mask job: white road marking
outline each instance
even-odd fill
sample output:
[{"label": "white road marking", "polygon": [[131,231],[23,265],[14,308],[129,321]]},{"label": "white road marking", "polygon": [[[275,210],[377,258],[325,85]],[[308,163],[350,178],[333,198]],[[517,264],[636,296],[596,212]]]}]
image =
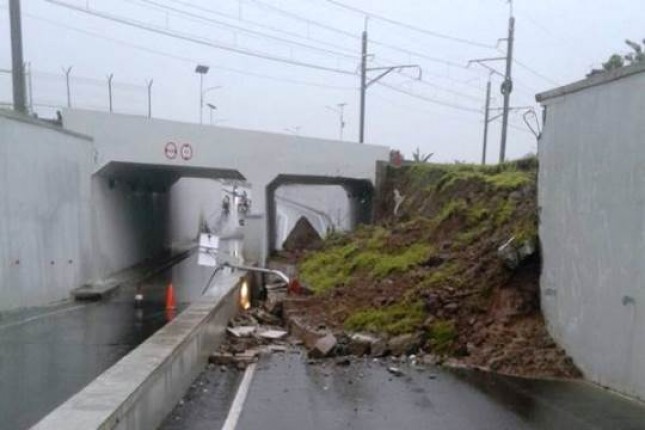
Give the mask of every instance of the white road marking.
[{"label": "white road marking", "polygon": [[18,326],[34,321],[51,316],[73,311],[79,309],[83,308],[87,305],[79,305],[71,307],[51,312],[34,316],[23,320],[10,323],[4,325],[0,325],[0,330],[2,330],[13,327]]},{"label": "white road marking", "polygon": [[245,373],[239,387],[230,409],[226,420],[222,427],[222,430],[235,430],[245,402],[249,389],[256,367],[256,363],[251,363],[246,369]]}]

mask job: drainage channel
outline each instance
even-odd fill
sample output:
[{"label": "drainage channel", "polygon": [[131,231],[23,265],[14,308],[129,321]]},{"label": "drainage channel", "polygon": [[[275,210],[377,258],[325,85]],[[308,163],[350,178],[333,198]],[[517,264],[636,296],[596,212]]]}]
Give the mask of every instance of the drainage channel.
[{"label": "drainage channel", "polygon": [[[31,311],[23,316],[17,315],[9,322],[0,325],[0,429],[24,429],[29,427],[81,389],[157,331],[185,307],[191,293],[181,288],[185,281],[181,278],[191,272],[190,267],[196,264],[194,255],[175,266],[142,282],[143,302],[141,307],[135,308],[133,304],[135,286],[124,286],[106,301],[96,303],[72,304],[56,307],[36,313]],[[166,312],[164,299],[166,286],[170,282],[174,282],[179,304],[176,312]]]}]

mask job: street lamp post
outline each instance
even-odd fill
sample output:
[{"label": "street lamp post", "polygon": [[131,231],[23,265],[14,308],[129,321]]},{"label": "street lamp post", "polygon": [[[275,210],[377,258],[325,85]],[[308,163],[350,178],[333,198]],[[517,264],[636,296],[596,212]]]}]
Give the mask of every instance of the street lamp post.
[{"label": "street lamp post", "polygon": [[217,107],[214,105],[210,103],[207,103],[207,106],[210,110],[210,125],[213,125],[213,111],[217,110]]},{"label": "street lamp post", "polygon": [[195,71],[197,73],[200,75],[200,101],[199,99],[200,107],[200,124],[203,124],[203,105],[204,107],[203,95],[204,91],[203,90],[203,81],[204,75],[208,73],[209,69],[209,66],[205,65],[197,65]]}]

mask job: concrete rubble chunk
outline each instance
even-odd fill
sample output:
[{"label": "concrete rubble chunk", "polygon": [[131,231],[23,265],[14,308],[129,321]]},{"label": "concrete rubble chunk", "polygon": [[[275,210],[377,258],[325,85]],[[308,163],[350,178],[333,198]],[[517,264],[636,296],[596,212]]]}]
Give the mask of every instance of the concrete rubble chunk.
[{"label": "concrete rubble chunk", "polygon": [[497,252],[498,256],[504,263],[507,268],[514,270],[518,268],[520,264],[537,252],[537,247],[535,239],[530,238],[523,241],[518,241],[514,235],[513,237],[499,247]]},{"label": "concrete rubble chunk", "polygon": [[264,329],[266,330],[262,330],[258,331],[257,335],[262,338],[272,340],[277,340],[282,339],[286,337],[288,333],[286,331],[282,330],[268,329]]},{"label": "concrete rubble chunk", "polygon": [[278,317],[272,314],[263,309],[259,308],[254,308],[252,313],[254,318],[263,324],[276,326],[282,324],[282,320]]},{"label": "concrete rubble chunk", "polygon": [[395,376],[399,377],[404,375],[403,371],[397,367],[389,367],[387,368],[388,372],[389,372]]},{"label": "concrete rubble chunk", "polygon": [[309,352],[309,356],[312,358],[323,358],[330,357],[333,353],[337,343],[336,337],[332,334],[328,334],[323,337],[317,340],[313,348]]},{"label": "concrete rubble chunk", "polygon": [[388,341],[387,348],[393,356],[406,355],[417,351],[421,343],[421,339],[419,335],[410,333],[397,336],[392,338]]},{"label": "concrete rubble chunk", "polygon": [[281,315],[283,308],[283,302],[287,296],[287,284],[283,282],[279,282],[265,285],[267,295],[266,299],[264,303],[264,309],[271,314],[276,315]]},{"label": "concrete rubble chunk", "polygon": [[289,330],[292,335],[300,339],[304,343],[305,347],[309,349],[313,349],[320,338],[324,337],[327,334],[317,330],[311,327],[299,318],[289,318]]},{"label": "concrete rubble chunk", "polygon": [[370,352],[370,356],[373,357],[384,357],[387,353],[388,349],[387,348],[387,340],[382,338],[378,338],[375,342],[371,344]]},{"label": "concrete rubble chunk", "polygon": [[386,354],[387,345],[384,340],[370,334],[364,333],[355,333],[349,336],[349,342],[347,346],[349,354],[359,357],[365,355],[378,356],[382,356]]},{"label": "concrete rubble chunk", "polygon": [[238,338],[244,337],[248,337],[255,333],[257,327],[253,326],[240,326],[238,327],[231,327],[227,328],[227,332]]}]

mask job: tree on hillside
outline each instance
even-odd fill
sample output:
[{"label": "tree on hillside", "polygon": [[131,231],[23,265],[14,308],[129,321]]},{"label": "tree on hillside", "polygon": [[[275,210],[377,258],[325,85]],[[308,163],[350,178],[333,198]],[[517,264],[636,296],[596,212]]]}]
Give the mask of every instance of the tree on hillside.
[{"label": "tree on hillside", "polygon": [[418,146],[416,150],[412,155],[413,157],[413,161],[417,163],[427,163],[432,156],[434,155],[433,153],[425,154],[421,153],[421,152]]},{"label": "tree on hillside", "polygon": [[[623,55],[615,53],[611,55],[607,61],[602,64],[602,69],[594,69],[587,75],[588,77],[622,68],[622,67],[645,62],[645,53],[642,45],[629,39],[624,42],[634,51]],[[645,39],[643,43],[645,46]]]}]

